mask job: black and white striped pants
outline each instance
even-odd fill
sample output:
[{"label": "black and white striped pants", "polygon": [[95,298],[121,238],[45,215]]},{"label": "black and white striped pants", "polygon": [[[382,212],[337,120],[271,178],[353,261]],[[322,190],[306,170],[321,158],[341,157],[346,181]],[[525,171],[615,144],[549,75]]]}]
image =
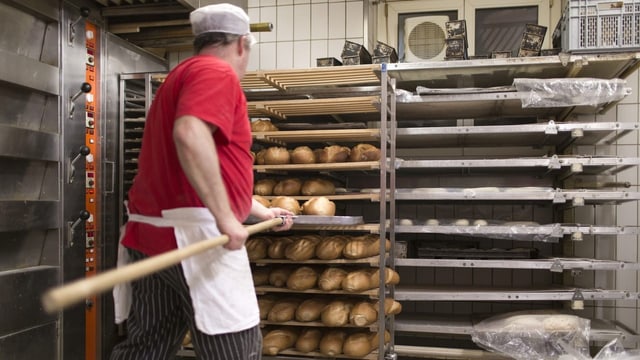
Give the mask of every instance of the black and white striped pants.
[{"label": "black and white striped pants", "polygon": [[[132,305],[127,322],[128,338],[117,345],[112,351],[111,360],[152,360],[175,359],[177,353],[188,329],[190,329],[192,342],[197,358],[208,360],[261,360],[262,336],[258,326],[240,332],[216,335],[207,335],[198,330],[195,325],[194,313],[188,287],[183,273],[182,266],[178,264],[160,272],[150,275],[132,283]],[[129,249],[132,261],[137,261],[146,257],[142,253]],[[211,311],[224,311],[224,309],[211,309]]]}]

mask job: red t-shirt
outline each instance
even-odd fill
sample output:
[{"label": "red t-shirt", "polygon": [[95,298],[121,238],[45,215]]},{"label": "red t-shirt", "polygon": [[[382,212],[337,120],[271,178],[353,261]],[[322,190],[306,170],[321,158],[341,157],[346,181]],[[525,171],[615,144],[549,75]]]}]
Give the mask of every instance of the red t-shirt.
[{"label": "red t-shirt", "polygon": [[[146,121],[139,160],[138,172],[129,193],[129,212],[137,214],[160,217],[163,209],[204,206],[181,168],[173,138],[174,120],[185,115],[191,115],[218,127],[213,136],[216,146],[222,178],[225,185],[233,213],[240,222],[247,218],[250,212],[253,183],[252,158],[250,154],[251,136],[246,100],[238,78],[229,64],[213,56],[199,55],[186,60],[171,71],[156,93]],[[136,222],[128,222],[122,244],[148,255],[154,255],[177,248],[173,228],[163,228]]]}]

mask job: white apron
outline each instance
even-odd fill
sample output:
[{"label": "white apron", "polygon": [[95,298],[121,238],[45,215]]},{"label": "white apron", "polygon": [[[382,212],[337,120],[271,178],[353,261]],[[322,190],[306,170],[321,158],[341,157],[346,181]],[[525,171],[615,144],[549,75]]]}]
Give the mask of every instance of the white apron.
[{"label": "white apron", "polygon": [[[197,328],[204,333],[211,335],[241,331],[259,325],[259,311],[246,248],[238,250],[228,250],[220,245],[203,253],[193,256],[182,261],[182,266],[192,300]],[[162,211],[162,217],[152,217],[135,214],[129,214],[129,220],[161,227],[173,227],[179,249],[196,242],[221,235],[214,218],[207,208],[179,208]],[[131,291],[130,284],[123,284],[115,287],[113,292],[115,305],[116,323],[124,321],[128,315],[131,303]],[[118,267],[128,263],[127,250],[120,244],[118,254]]]}]

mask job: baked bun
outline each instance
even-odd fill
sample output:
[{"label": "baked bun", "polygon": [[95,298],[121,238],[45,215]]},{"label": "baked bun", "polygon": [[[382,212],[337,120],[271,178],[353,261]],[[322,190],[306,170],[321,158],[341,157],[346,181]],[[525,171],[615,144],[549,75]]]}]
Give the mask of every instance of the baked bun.
[{"label": "baked bun", "polygon": [[294,149],[290,152],[291,164],[312,164],[316,162],[315,156],[313,151],[310,147],[306,146],[299,146]]},{"label": "baked bun", "polygon": [[380,149],[372,145],[368,144],[358,144],[352,148],[349,157],[349,161],[355,162],[366,161],[376,161],[380,159]]},{"label": "baked bun", "polygon": [[335,216],[335,203],[329,200],[325,197],[322,196],[318,197],[313,197],[304,203],[302,207],[302,213],[305,215],[312,215],[331,216]]},{"label": "baked bun", "polygon": [[319,178],[317,179],[312,179],[304,181],[301,187],[300,191],[302,195],[308,196],[312,196],[331,195],[335,194],[335,187],[334,183],[328,180]]},{"label": "baked bun", "polygon": [[291,197],[287,196],[279,196],[271,201],[271,207],[277,207],[285,209],[291,211],[295,215],[299,215],[301,212],[300,204],[297,200]]},{"label": "baked bun", "polygon": [[288,151],[285,147],[270,147],[265,150],[264,156],[264,165],[275,165],[290,164],[290,155]]},{"label": "baked bun", "polygon": [[351,150],[347,147],[336,145],[332,145],[326,147],[322,149],[316,149],[314,152],[316,156],[316,161],[319,163],[332,163],[345,162],[348,158]]},{"label": "baked bun", "polygon": [[266,207],[270,207],[270,200],[269,200],[262,196],[258,195],[253,195],[253,199],[254,199],[261,204]]},{"label": "baked bun", "polygon": [[251,131],[254,132],[263,132],[274,131],[278,131],[278,128],[268,119],[257,119],[259,120],[252,121],[251,124]]},{"label": "baked bun", "polygon": [[254,195],[268,196],[273,195],[273,190],[276,185],[278,181],[274,179],[260,179],[255,182],[254,187]]},{"label": "baked bun", "polygon": [[297,178],[288,178],[281,181],[277,183],[273,189],[273,194],[279,196],[293,196],[300,195],[302,185],[302,181]]}]

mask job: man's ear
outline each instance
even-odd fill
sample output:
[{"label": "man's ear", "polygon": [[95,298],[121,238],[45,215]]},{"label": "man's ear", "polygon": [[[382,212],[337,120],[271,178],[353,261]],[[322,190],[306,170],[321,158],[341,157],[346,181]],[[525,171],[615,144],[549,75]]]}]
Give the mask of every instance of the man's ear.
[{"label": "man's ear", "polygon": [[246,52],[245,45],[245,41],[249,41],[248,40],[245,36],[241,36],[236,43],[237,49],[236,49],[238,56],[242,56],[244,52],[245,50]]}]

